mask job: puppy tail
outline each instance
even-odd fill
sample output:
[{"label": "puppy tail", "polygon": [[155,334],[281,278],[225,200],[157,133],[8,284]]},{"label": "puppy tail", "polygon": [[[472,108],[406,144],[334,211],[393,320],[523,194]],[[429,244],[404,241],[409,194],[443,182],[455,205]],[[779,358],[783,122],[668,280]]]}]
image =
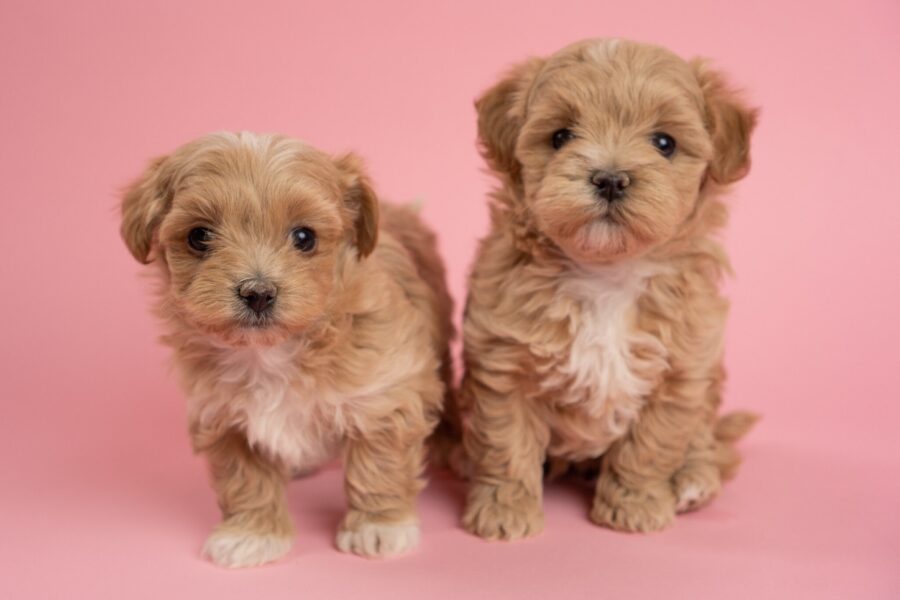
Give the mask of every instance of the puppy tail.
[{"label": "puppy tail", "polygon": [[729,444],[733,444],[741,438],[757,423],[760,418],[758,414],[746,411],[736,411],[721,416],[717,420],[714,431],[715,438],[720,442]]},{"label": "puppy tail", "polygon": [[714,436],[716,440],[716,462],[719,468],[722,479],[727,480],[733,478],[736,474],[741,461],[741,456],[733,445],[740,439],[753,427],[760,418],[757,414],[745,411],[738,411],[719,416],[714,428]]}]

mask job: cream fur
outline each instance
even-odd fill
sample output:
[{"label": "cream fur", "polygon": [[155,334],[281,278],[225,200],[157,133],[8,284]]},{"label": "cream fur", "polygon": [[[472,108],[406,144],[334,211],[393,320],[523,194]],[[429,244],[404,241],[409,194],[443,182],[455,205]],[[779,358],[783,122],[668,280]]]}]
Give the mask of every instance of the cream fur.
[{"label": "cream fur", "polygon": [[293,542],[290,538],[273,535],[260,535],[256,534],[226,531],[217,531],[211,534],[204,545],[202,554],[220,566],[231,568],[241,568],[258,566],[279,559],[290,551]]},{"label": "cream fur", "polygon": [[[664,266],[647,261],[634,261],[627,264],[570,271],[560,277],[558,294],[553,303],[571,307],[575,310],[569,320],[571,339],[567,360],[543,376],[542,388],[552,389],[568,383],[569,394],[557,400],[561,406],[584,401],[588,414],[594,417],[605,412],[610,415],[610,433],[620,435],[640,408],[640,400],[652,389],[653,379],[644,377],[637,367],[634,348],[638,346],[655,346],[660,354],[656,368],[663,369],[665,350],[658,340],[632,328],[638,299],[646,290],[646,282],[653,276],[665,270]],[[607,406],[607,402],[619,402],[618,406]]]},{"label": "cream fur", "polygon": [[365,406],[401,384],[410,371],[416,372],[429,369],[428,355],[399,348],[392,352],[393,360],[376,363],[377,369],[363,386],[355,389],[342,389],[341,385],[321,381],[303,369],[305,352],[311,352],[303,342],[290,340],[276,346],[236,348],[217,345],[219,357],[207,385],[200,385],[193,372],[193,393],[189,400],[189,417],[202,428],[228,415],[220,425],[244,430],[250,445],[282,463],[293,472],[310,471],[339,456],[343,438],[351,431],[366,435],[367,417],[377,417]]},{"label": "cream fur", "polygon": [[383,524],[367,524],[356,530],[342,530],[338,532],[335,543],[338,548],[344,552],[352,553],[368,557],[391,556],[404,553],[417,547],[420,541],[420,526],[414,522],[407,523]]},{"label": "cream fur", "polygon": [[250,445],[283,462],[291,471],[304,471],[316,468],[337,454],[340,439],[348,429],[341,418],[342,407],[346,400],[332,390],[320,390],[303,379],[290,342],[271,348],[223,348],[211,386],[198,390],[190,399],[190,419],[204,427],[228,413],[227,425],[245,431]]}]

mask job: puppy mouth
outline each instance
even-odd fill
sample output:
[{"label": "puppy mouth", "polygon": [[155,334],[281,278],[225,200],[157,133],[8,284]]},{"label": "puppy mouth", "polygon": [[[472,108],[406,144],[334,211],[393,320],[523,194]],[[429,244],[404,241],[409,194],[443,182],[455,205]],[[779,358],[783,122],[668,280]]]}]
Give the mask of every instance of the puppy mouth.
[{"label": "puppy mouth", "polygon": [[627,222],[624,211],[618,202],[611,202],[603,200],[598,200],[597,205],[598,213],[596,219],[609,224],[619,226],[625,226]]},{"label": "puppy mouth", "polygon": [[274,327],[277,321],[270,312],[259,314],[248,312],[242,314],[236,319],[236,323],[240,329],[257,330],[262,330]]},{"label": "puppy mouth", "polygon": [[599,217],[599,220],[613,225],[620,226],[624,225],[622,217],[617,213],[613,211],[607,211]]}]

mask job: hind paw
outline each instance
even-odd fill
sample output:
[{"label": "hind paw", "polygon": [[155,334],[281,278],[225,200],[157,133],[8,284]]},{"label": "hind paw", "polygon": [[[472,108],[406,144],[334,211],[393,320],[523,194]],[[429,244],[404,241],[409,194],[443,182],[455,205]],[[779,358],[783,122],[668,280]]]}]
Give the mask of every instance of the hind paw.
[{"label": "hind paw", "polygon": [[677,499],[676,508],[679,513],[693,511],[707,504],[719,493],[721,486],[721,478],[718,470],[713,464],[688,464],[673,476],[673,485]]}]

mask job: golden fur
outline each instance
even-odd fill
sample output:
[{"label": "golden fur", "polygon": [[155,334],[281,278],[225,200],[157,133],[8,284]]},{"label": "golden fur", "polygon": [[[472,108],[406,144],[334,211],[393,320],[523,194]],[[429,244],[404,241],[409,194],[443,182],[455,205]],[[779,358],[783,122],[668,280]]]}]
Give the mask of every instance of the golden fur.
[{"label": "golden fur", "polygon": [[[514,539],[542,530],[542,466],[547,458],[600,466],[590,519],[619,530],[648,531],[665,527],[678,512],[701,506],[717,494],[722,477],[733,474],[738,458],[731,444],[752,425],[753,417],[742,412],[716,420],[724,374],[721,361],[727,302],[718,292],[719,279],[728,269],[727,257],[712,236],[726,221],[726,209],[720,198],[723,186],[744,177],[749,168],[749,139],[756,117],[724,83],[721,76],[699,61],[688,63],[662,48],[618,40],[589,40],[575,44],[546,59],[531,59],[517,66],[476,102],[482,154],[501,182],[491,201],[492,228],[480,245],[472,273],[464,322],[465,373],[459,399],[467,420],[465,446],[472,468],[472,483],[462,523],[471,532],[489,539]],[[627,174],[625,198],[605,200],[590,180],[598,170]],[[650,141],[660,131],[676,139],[676,152],[667,158]],[[552,142],[562,128],[571,133],[557,149]]]},{"label": "golden fur", "polygon": [[[451,334],[451,305],[433,235],[410,208],[382,205],[379,225],[379,202],[353,155],[333,159],[298,141],[275,135],[221,133],[205,136],[156,161],[124,194],[122,235],[137,260],[154,264],[162,287],[158,307],[189,402],[190,432],[195,450],[206,455],[223,517],[203,549],[215,563],[233,567],[260,564],[281,557],[292,546],[292,524],[285,502],[285,486],[291,475],[308,471],[342,454],[349,508],[335,540],[340,550],[373,557],[411,549],[419,540],[414,501],[422,485],[423,444],[437,423],[450,370],[447,347]],[[272,312],[255,316],[237,294],[260,282],[276,290]],[[292,230],[303,225],[318,234],[315,250],[303,253],[292,243]],[[199,253],[187,243],[191,231],[200,226],[212,231],[208,249]]]}]

